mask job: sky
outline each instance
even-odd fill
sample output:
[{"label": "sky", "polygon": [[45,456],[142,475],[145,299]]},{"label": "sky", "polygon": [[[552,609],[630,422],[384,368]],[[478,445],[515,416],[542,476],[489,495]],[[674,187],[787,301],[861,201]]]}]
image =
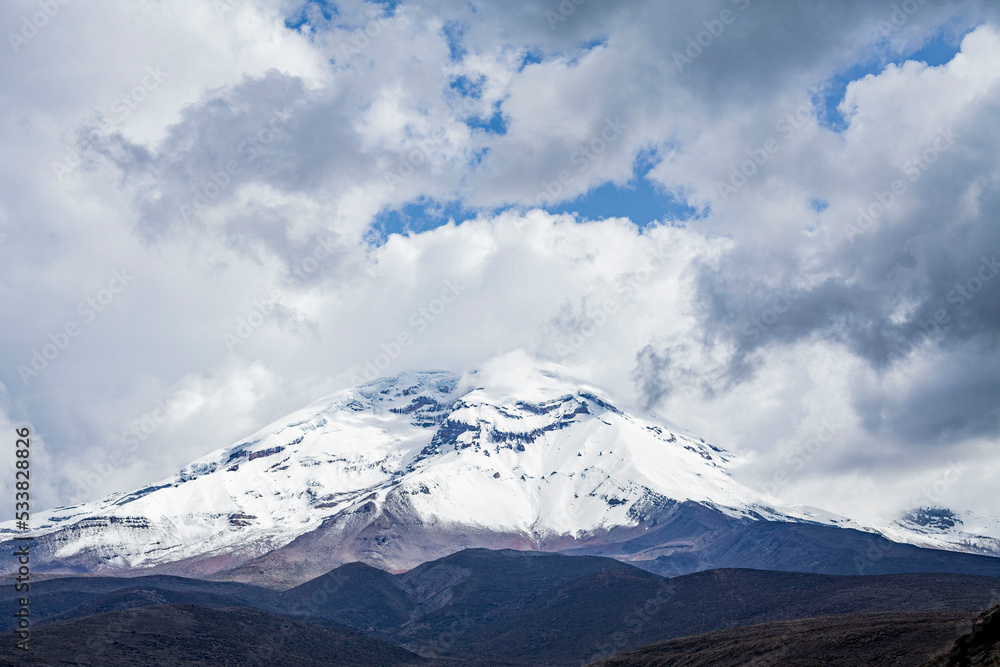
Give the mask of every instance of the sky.
[{"label": "sky", "polygon": [[[12,0],[0,4],[0,147],[0,434],[32,429],[33,504],[38,509],[89,500],[156,481],[308,403],[371,377],[418,369],[467,370],[519,350],[605,389],[624,409],[669,420],[736,454],[733,477],[772,495],[865,519],[932,504],[1000,516],[995,480],[1000,476],[1000,6],[986,0],[818,1],[796,0],[457,2],[338,2],[287,0]],[[14,457],[0,461],[2,497],[12,496]]]}]

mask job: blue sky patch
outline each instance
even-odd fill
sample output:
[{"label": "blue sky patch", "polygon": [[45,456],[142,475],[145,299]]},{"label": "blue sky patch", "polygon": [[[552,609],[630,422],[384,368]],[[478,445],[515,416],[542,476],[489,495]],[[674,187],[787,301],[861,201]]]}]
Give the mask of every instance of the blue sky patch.
[{"label": "blue sky patch", "polygon": [[[583,219],[596,220],[613,217],[626,217],[641,228],[662,220],[685,221],[706,216],[708,211],[699,211],[665,191],[646,177],[655,160],[653,154],[643,154],[635,162],[634,173],[643,175],[634,177],[624,185],[607,183],[592,189],[572,200],[539,208],[554,214],[571,214]],[[375,217],[366,236],[368,243],[377,246],[383,244],[390,234],[418,233],[431,230],[453,221],[458,224],[482,215],[496,215],[506,210],[524,208],[514,205],[503,206],[496,209],[479,211],[465,208],[460,200],[441,202],[432,199],[422,198],[395,209],[384,210]],[[819,206],[826,207],[826,202],[811,200],[813,207]]]},{"label": "blue sky patch", "polygon": [[599,219],[611,217],[627,217],[638,226],[644,227],[653,222],[668,218],[683,220],[698,217],[699,211],[665,191],[647,178],[649,170],[652,166],[652,155],[638,157],[633,173],[642,173],[641,177],[634,177],[622,187],[611,182],[592,189],[571,201],[544,207],[550,213],[573,213],[587,219]]},{"label": "blue sky patch", "polygon": [[589,51],[593,49],[607,44],[607,39],[606,35],[601,37],[586,41],[581,44],[581,48],[585,51]]},{"label": "blue sky patch", "polygon": [[287,17],[284,22],[285,27],[289,29],[298,31],[305,25],[313,25],[317,22],[329,23],[338,13],[336,6],[332,3],[325,0],[306,0],[295,12]]},{"label": "blue sky patch", "polygon": [[449,54],[452,61],[459,61],[466,55],[467,51],[462,45],[462,38],[466,29],[461,23],[454,21],[449,21],[442,26],[442,31],[449,49]]},{"label": "blue sky patch", "polygon": [[550,213],[573,213],[584,219],[600,219],[612,217],[627,217],[638,226],[643,227],[665,218],[678,219],[688,219],[698,216],[698,211],[668,194],[661,192],[655,185],[645,178],[640,178],[622,187],[609,182],[592,190],[569,202],[546,208]]},{"label": "blue sky patch", "polygon": [[458,200],[443,203],[430,199],[423,198],[397,209],[385,210],[376,215],[366,235],[370,244],[379,245],[385,242],[389,235],[395,233],[404,235],[408,233],[417,233],[431,230],[446,224],[451,219],[457,224],[476,217],[477,212],[464,208]]},{"label": "blue sky patch", "polygon": [[520,72],[527,66],[531,64],[538,64],[543,62],[543,56],[541,52],[534,50],[525,51],[517,71]]},{"label": "blue sky patch", "polygon": [[374,4],[381,5],[386,8],[386,15],[389,16],[393,15],[398,5],[400,4],[401,0],[366,0]]},{"label": "blue sky patch", "polygon": [[840,133],[847,128],[847,121],[837,107],[844,99],[847,87],[851,82],[859,80],[870,74],[879,74],[890,64],[900,65],[908,60],[921,61],[930,66],[939,66],[948,62],[959,52],[962,36],[947,30],[941,30],[932,37],[919,50],[891,57],[887,52],[888,41],[884,40],[879,55],[865,62],[856,64],[846,71],[833,77],[822,84],[815,101],[819,112],[819,120],[821,125]]},{"label": "blue sky patch", "polygon": [[494,104],[494,112],[490,118],[486,119],[479,117],[474,117],[464,120],[467,126],[473,129],[479,129],[495,135],[504,135],[507,131],[507,123],[501,112],[500,103],[498,102]]},{"label": "blue sky patch", "polygon": [[464,96],[476,99],[481,97],[483,85],[486,79],[483,75],[473,79],[465,75],[461,75],[452,79],[449,83],[449,87]]}]

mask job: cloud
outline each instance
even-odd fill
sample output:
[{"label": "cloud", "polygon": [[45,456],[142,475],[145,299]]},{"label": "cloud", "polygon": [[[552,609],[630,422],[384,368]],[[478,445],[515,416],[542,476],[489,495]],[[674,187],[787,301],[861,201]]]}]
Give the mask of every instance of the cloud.
[{"label": "cloud", "polygon": [[[119,464],[86,492],[94,495],[167,476],[183,462],[366,374],[440,367],[463,371],[514,348],[570,367],[635,410],[653,410],[741,454],[745,481],[760,485],[829,418],[844,426],[782,491],[792,498],[849,509],[877,498],[889,508],[909,502],[908,483],[957,455],[990,467],[986,444],[997,440],[996,332],[1000,330],[995,254],[999,254],[996,143],[999,48],[996,8],[984,2],[925,3],[899,16],[901,2],[845,2],[832,9],[807,2],[720,0],[709,3],[541,3],[513,9],[496,3],[240,2],[69,4],[0,64],[1,136],[10,158],[0,167],[4,346],[0,346],[0,379],[9,389],[9,415],[41,432],[52,457],[51,502],[67,502],[66,480],[100,462],[100,449],[146,418],[158,426],[135,450],[158,453]],[[610,183],[624,199],[638,178],[697,213],[680,221],[666,211],[647,227],[590,213],[584,196]],[[467,213],[468,220],[402,236],[372,234],[374,219],[406,205]],[[908,59],[929,44],[951,44],[957,53],[938,67]],[[0,23],[16,31],[34,3],[12,2],[0,9]],[[127,271],[135,280],[101,304],[114,271]],[[963,489],[962,503],[994,502],[984,480],[978,491]],[[579,216],[546,213],[575,200]],[[158,402],[185,407],[156,420]],[[46,366],[24,380],[37,350]]]},{"label": "cloud", "polygon": [[[973,63],[990,63],[999,55],[996,31],[984,26],[965,37],[961,51],[950,63],[934,69],[912,61],[849,85],[845,104],[852,109],[840,149],[824,146],[827,167],[844,169],[842,176],[824,173],[822,196],[833,203],[821,212],[810,211],[800,197],[790,197],[782,222],[788,233],[768,235],[764,230],[749,244],[738,246],[721,271],[705,270],[700,277],[704,324],[733,342],[732,372],[742,379],[752,370],[761,348],[785,345],[818,336],[834,345],[843,345],[881,371],[918,360],[929,344],[945,354],[963,355],[972,347],[984,353],[996,344],[998,294],[992,281],[997,272],[992,249],[1000,245],[993,220],[997,214],[995,188],[985,185],[996,169],[995,159],[979,151],[999,92],[991,69]],[[753,190],[740,201],[751,211],[774,206]],[[949,421],[945,418],[922,433],[921,439],[941,437]],[[835,196],[830,196],[831,182],[850,179]],[[756,279],[737,284],[736,277],[749,269]],[[951,408],[963,412],[964,398],[950,404]],[[773,172],[797,167],[775,163]],[[809,136],[799,155],[809,155]]]}]

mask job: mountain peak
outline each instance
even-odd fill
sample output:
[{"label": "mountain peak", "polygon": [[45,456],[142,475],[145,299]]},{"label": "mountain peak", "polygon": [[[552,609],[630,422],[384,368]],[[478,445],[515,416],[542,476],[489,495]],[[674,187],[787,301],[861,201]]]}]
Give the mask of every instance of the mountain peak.
[{"label": "mountain peak", "polygon": [[[380,379],[326,397],[236,443],[203,456],[170,478],[128,493],[117,493],[99,501],[38,515],[36,560],[54,568],[96,570],[152,568],[165,572],[267,571],[295,582],[356,559],[394,571],[468,547],[562,550],[637,542],[619,555],[652,558],[666,552],[656,543],[641,542],[666,524],[683,526],[703,509],[719,524],[762,520],[860,527],[844,518],[800,507],[781,507],[732,479],[728,472],[729,457],[723,450],[659,420],[644,419],[622,411],[599,389],[570,378],[563,368],[536,362],[521,351],[503,356],[463,375],[442,371],[412,371]],[[943,539],[896,525],[898,534]],[[0,526],[0,535],[15,533],[11,523]]]}]

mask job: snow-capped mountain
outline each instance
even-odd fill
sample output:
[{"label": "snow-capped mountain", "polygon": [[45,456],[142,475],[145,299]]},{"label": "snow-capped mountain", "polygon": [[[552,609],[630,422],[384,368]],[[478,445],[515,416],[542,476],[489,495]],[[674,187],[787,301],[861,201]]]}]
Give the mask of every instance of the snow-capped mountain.
[{"label": "snow-capped mountain", "polygon": [[[34,566],[57,571],[121,571],[139,569],[292,583],[357,559],[396,571],[471,546],[527,548],[601,553],[636,562],[697,549],[704,533],[753,522],[781,522],[866,529],[848,519],[805,507],[783,506],[734,481],[727,472],[727,452],[673,426],[622,413],[600,390],[510,356],[461,377],[447,372],[414,372],[378,380],[320,400],[235,444],[198,459],[172,477],[142,489],[35,516]],[[893,525],[893,540],[937,545],[942,536],[899,523]],[[14,534],[12,521],[0,526],[0,536]]]},{"label": "snow-capped mountain", "polygon": [[952,549],[995,556],[1000,555],[1000,519],[986,516],[971,511],[957,512],[941,507],[919,507],[907,512],[900,518],[885,525],[878,526],[878,531],[889,539],[918,545],[944,549]]}]

